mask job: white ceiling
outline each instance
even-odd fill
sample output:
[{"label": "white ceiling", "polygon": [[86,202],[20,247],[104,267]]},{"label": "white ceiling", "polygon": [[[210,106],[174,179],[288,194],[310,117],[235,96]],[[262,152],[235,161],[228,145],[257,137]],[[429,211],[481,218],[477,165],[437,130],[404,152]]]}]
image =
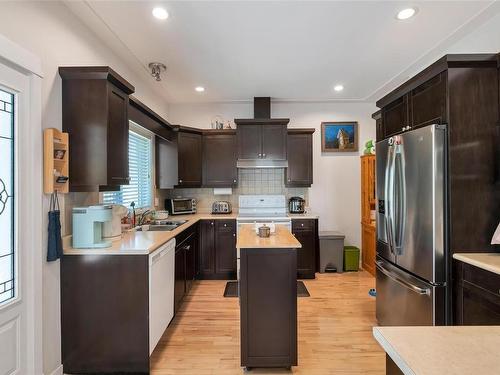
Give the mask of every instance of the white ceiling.
[{"label": "white ceiling", "polygon": [[[493,1],[421,1],[405,2],[355,1],[345,2],[288,1],[272,2],[268,1],[200,2],[181,1],[161,2],[133,1],[86,1],[72,10],[105,39],[128,56],[145,73],[148,62],[157,61],[165,63],[169,69],[160,83],[151,80],[151,85],[161,85],[162,95],[170,102],[227,101],[248,100],[254,96],[270,96],[280,100],[313,101],[344,100],[373,101],[405,79],[405,73],[413,64],[431,51],[435,51],[462,28],[484,13]],[[394,19],[397,11],[409,5],[416,6],[419,10],[415,17],[405,22]],[[152,18],[151,9],[158,5],[165,7],[170,15],[166,22]],[[346,88],[340,93],[334,92],[332,87],[340,82]],[[203,85],[207,90],[201,94],[194,92],[194,86]]]}]

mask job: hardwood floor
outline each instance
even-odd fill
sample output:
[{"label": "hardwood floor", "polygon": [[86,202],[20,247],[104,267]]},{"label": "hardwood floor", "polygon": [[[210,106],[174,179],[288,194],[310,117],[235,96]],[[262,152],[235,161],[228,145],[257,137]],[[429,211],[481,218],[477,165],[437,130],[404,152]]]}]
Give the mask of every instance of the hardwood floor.
[{"label": "hardwood floor", "polygon": [[[376,325],[375,314],[375,299],[368,295],[368,290],[375,286],[375,279],[365,271],[337,274],[317,274],[316,280],[304,280],[312,297],[298,299],[298,337],[299,366],[291,368],[294,374],[320,375],[335,374],[349,375],[360,374],[385,375],[385,354],[372,337],[372,326]],[[212,375],[240,374],[244,371],[240,366],[239,307],[237,298],[223,298],[225,281],[197,281],[182,306],[180,311],[163,336],[151,358],[151,374],[174,375]],[[249,373],[262,374],[280,374],[291,373],[283,369],[254,369]]]}]

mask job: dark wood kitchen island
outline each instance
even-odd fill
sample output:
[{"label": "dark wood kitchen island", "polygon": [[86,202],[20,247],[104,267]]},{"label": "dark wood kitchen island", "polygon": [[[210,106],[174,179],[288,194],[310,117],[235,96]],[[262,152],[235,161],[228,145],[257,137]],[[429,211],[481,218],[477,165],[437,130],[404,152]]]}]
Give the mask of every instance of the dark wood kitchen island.
[{"label": "dark wood kitchen island", "polygon": [[261,238],[257,235],[253,226],[244,226],[239,230],[236,247],[240,253],[240,319],[241,341],[241,365],[248,370],[254,367],[284,367],[289,368],[297,365],[297,287],[296,280],[297,270],[296,249],[301,247],[300,243],[286,227],[281,225],[276,225],[276,231],[268,238]]}]

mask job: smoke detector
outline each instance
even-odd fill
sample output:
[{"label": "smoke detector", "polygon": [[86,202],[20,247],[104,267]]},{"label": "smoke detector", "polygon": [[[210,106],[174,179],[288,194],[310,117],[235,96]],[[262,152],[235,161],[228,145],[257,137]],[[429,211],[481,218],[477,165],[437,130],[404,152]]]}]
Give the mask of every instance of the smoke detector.
[{"label": "smoke detector", "polygon": [[161,73],[166,71],[166,66],[162,63],[156,62],[152,62],[151,64],[150,62],[148,66],[151,70],[151,76],[155,78],[157,82],[158,81],[161,81]]}]

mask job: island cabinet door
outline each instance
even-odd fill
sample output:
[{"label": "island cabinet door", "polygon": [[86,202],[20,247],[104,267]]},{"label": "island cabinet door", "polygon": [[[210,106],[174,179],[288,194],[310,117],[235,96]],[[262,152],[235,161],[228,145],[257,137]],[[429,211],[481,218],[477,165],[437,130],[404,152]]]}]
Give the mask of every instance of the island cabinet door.
[{"label": "island cabinet door", "polygon": [[217,220],[216,223],[215,246],[215,272],[217,277],[223,279],[236,279],[237,258],[236,255],[236,220]]},{"label": "island cabinet door", "polygon": [[454,261],[454,269],[457,280],[455,287],[455,314],[456,324],[465,325],[500,325],[500,275],[458,261]]},{"label": "island cabinet door", "polygon": [[241,249],[240,290],[241,366],[249,367],[288,367],[297,365],[297,312],[296,253],[294,249],[261,248],[257,249]]},{"label": "island cabinet door", "polygon": [[292,221],[292,232],[297,239],[302,244],[302,248],[296,250],[297,252],[297,278],[304,279],[311,279],[315,278],[316,258],[315,260],[316,246],[316,229],[315,220],[311,219],[301,220],[296,219]]}]

